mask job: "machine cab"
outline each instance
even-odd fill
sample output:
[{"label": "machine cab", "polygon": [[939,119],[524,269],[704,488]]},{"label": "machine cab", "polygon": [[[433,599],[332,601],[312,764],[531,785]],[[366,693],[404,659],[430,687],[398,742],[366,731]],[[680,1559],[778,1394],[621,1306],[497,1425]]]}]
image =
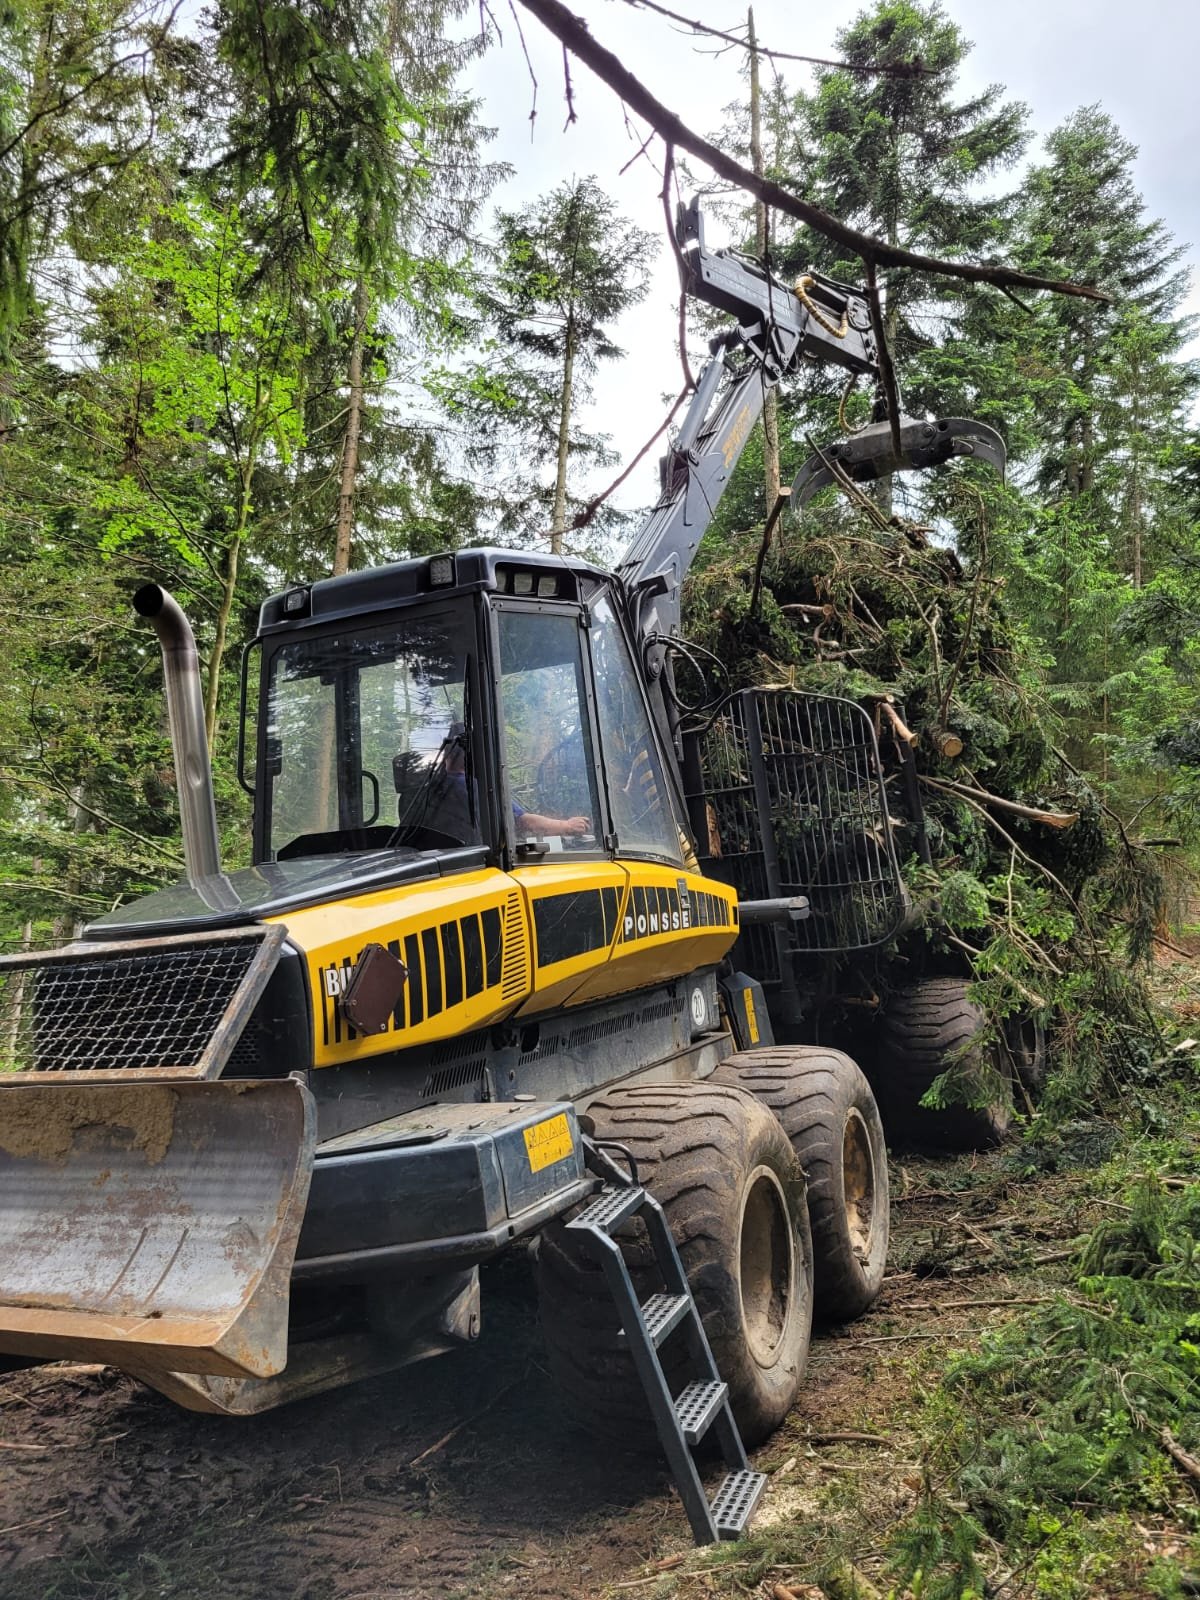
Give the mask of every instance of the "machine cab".
[{"label": "machine cab", "polygon": [[243,746],[255,721],[255,863],[382,851],[439,853],[511,868],[557,860],[631,856],[679,866],[689,850],[673,774],[662,758],[622,618],[617,582],[593,567],[551,558],[475,549],[293,588],[264,603],[258,641],[262,654],[257,718],[244,717]]}]

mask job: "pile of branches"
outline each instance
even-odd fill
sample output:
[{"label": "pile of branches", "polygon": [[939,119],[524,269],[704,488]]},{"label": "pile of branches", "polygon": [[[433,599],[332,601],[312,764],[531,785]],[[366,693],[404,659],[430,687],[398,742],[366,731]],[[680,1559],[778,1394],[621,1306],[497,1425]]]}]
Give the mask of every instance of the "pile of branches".
[{"label": "pile of branches", "polygon": [[1165,921],[1166,882],[1154,850],[1138,843],[1060,746],[1053,718],[1040,692],[1035,653],[1005,604],[1004,583],[989,557],[986,500],[965,475],[945,486],[958,548],[942,543],[934,530],[890,514],[854,485],[836,505],[810,510],[766,551],[756,536],[723,553],[692,576],[686,598],[688,635],[722,662],[730,690],[754,686],[785,687],[852,699],[869,712],[876,726],[898,851],[915,912],[904,934],[871,956],[805,962],[800,975],[818,1005],[878,1008],[893,988],[935,971],[970,975],[990,1017],[1034,1012],[1055,1029],[1055,1092],[1074,1105],[1091,1096],[1104,1078],[1137,1070],[1159,1043],[1142,976]]}]

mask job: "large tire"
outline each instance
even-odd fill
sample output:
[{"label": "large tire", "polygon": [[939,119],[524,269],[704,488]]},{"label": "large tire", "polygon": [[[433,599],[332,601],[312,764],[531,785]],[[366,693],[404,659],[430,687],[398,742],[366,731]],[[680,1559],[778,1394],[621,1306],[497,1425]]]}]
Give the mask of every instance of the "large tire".
[{"label": "large tire", "polygon": [[852,1059],[838,1050],[810,1047],[779,1046],[741,1052],[725,1060],[714,1079],[739,1084],[772,1109],[787,1134],[807,1177],[807,1199],[814,1249],[815,1309],[827,1321],[850,1320],[868,1309],[880,1291],[886,1267],[890,1224],[887,1155],[880,1113],[868,1081]]},{"label": "large tire", "polygon": [[[999,1143],[1009,1129],[1013,1112],[1014,1056],[1002,1039],[988,1040],[988,1019],[982,1007],[968,997],[969,981],[954,976],[928,979],[892,996],[882,1020],[876,1087],[890,1134],[925,1148],[960,1150],[985,1148]],[[990,1097],[984,1105],[953,1104],[935,1111],[919,1104],[936,1078],[953,1067],[960,1075],[961,1086],[969,1094],[981,1090]]]},{"label": "large tire", "polygon": [[[751,1445],[773,1432],[794,1404],[805,1369],[812,1323],[812,1253],[802,1172],[782,1127],[766,1107],[737,1087],[702,1084],[618,1087],[592,1103],[588,1111],[597,1138],[619,1141],[633,1154],[641,1181],[663,1207],[743,1438]],[[538,1243],[536,1277],[550,1369],[572,1419],[589,1430],[635,1448],[655,1448],[655,1432],[631,1358],[616,1342],[619,1319],[600,1270],[572,1234],[556,1223],[543,1233]],[[660,1288],[643,1223],[635,1220],[617,1234],[641,1300]],[[688,1380],[683,1331],[673,1334],[659,1351],[673,1393]]]}]

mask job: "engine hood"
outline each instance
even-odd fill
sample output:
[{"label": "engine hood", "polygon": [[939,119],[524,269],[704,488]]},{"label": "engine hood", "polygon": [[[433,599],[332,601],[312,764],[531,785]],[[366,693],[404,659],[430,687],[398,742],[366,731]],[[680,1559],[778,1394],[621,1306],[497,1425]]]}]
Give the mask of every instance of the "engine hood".
[{"label": "engine hood", "polygon": [[453,875],[485,866],[488,852],[480,846],[447,851],[385,850],[348,854],[315,856],[263,864],[189,882],[183,881],[120,907],[87,926],[82,935],[85,940],[112,941],[244,925],[299,908],[399,885]]}]

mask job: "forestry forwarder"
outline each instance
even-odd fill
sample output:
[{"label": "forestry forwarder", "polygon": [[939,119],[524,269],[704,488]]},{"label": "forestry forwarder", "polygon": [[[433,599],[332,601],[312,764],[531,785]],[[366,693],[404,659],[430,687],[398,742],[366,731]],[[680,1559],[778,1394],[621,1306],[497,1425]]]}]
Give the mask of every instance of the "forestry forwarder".
[{"label": "forestry forwarder", "polygon": [[[706,250],[695,205],[680,222],[687,292],[731,313],[663,468],[662,498],[614,575],[578,560],[470,549],[287,589],[267,601],[244,665],[239,776],[254,795],[253,867],[222,873],[193,637],[175,601],[151,584],[134,597],[161,640],[188,879],[100,918],[70,947],[0,962],[0,1351],[22,1359],[108,1361],[195,1410],[244,1415],[473,1341],[480,1330],[480,1263],[535,1234],[542,1318],[554,1373],[580,1421],[626,1440],[657,1429],[698,1540],[737,1536],[763,1488],[742,1447],[770,1433],[794,1403],[804,1370],[814,1301],[827,1317],[859,1314],[879,1290],[888,1238],[887,1169],[880,1121],[868,1082],[845,1054],[774,1044],[763,990],[726,960],[743,927],[782,941],[807,908],[798,896],[748,899],[698,870],[682,777],[683,745],[671,671],[683,580],[770,386],[811,360],[876,374],[868,307],[861,295],[814,273],[796,294],[745,257]],[[971,452],[1002,460],[997,436],[974,423],[904,423],[905,458],[897,461],[886,422],[833,449],[860,478]],[[710,1503],[691,1452],[711,1428],[731,1472]],[[807,772],[823,757],[811,729],[773,754]],[[258,656],[257,717],[246,688]]]}]

